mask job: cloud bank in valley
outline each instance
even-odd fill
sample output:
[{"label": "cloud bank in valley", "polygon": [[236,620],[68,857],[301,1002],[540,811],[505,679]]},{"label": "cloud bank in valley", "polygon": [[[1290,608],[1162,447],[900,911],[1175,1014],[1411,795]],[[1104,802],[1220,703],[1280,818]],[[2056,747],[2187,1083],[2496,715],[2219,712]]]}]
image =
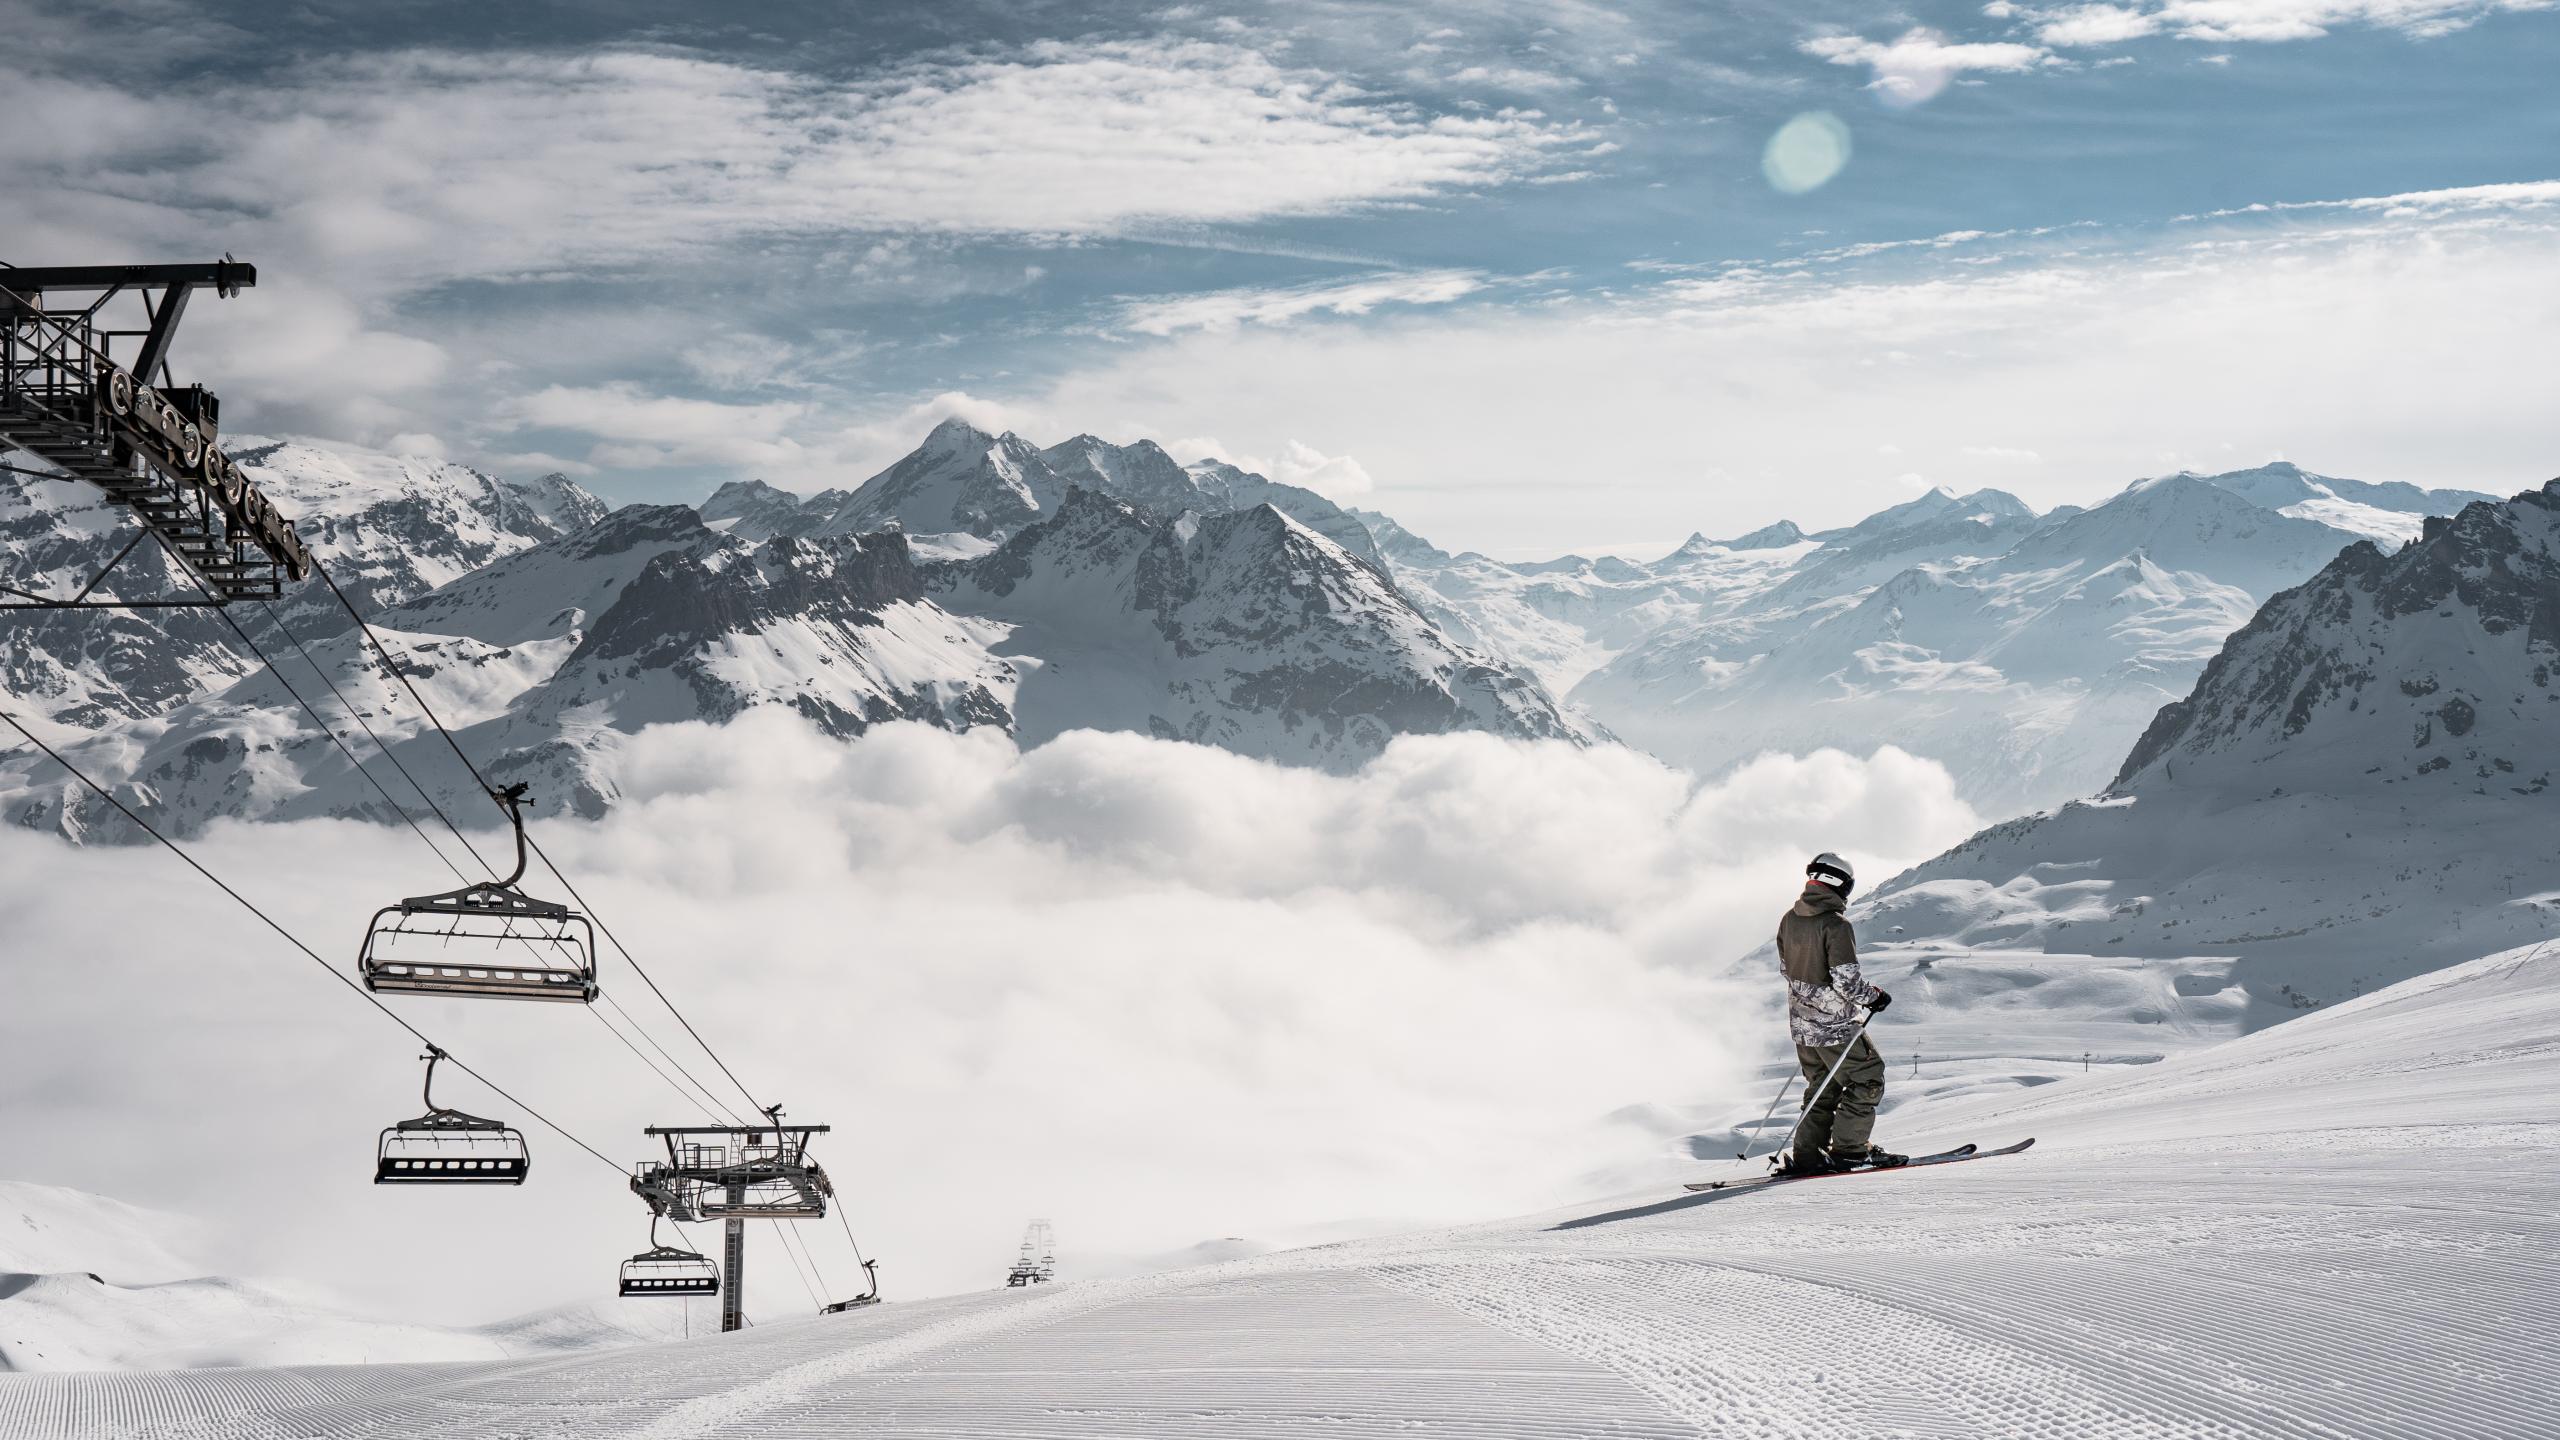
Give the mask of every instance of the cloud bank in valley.
[{"label": "cloud bank in valley", "polygon": [[[609,922],[763,1096],[838,1128],[825,1150],[851,1219],[906,1296],[993,1283],[1027,1215],[1056,1219],[1071,1270],[1235,1234],[1279,1242],[1343,1226],[1478,1218],[1564,1199],[1660,1154],[1667,1138],[1628,1110],[1731,1096],[1781,1038],[1765,977],[1735,971],[1791,892],[1802,852],[1841,847],[1878,873],[1958,840],[1975,824],[1940,768],[1897,751],[1763,758],[1705,786],[1634,753],[1456,737],[1400,740],[1359,776],[1333,777],[1141,737],[1078,732],[1026,753],[999,736],[891,726],[844,747],[775,712],[719,726],[666,726],[634,737],[626,761],[630,803],[599,826],[550,825],[542,837]],[[26,954],[80,958],[36,970],[0,1023],[18,1174],[214,1217],[238,1237],[225,1264],[341,1285],[364,1307],[462,1320],[593,1294],[645,1234],[644,1214],[610,1171],[530,1122],[538,1170],[522,1193],[419,1197],[366,1184],[372,1131],[417,1109],[412,1044],[159,852],[90,850],[12,833],[0,887]],[[642,1156],[640,1126],[700,1119],[590,1018],[548,1007],[399,1002],[404,1015],[619,1161]],[[434,885],[424,848],[390,828],[321,822],[217,830],[197,853],[332,958],[349,955],[372,907]],[[751,1308],[785,1313],[806,1302],[777,1244],[760,1241]],[[607,957],[607,991],[672,1048],[680,1036],[624,965]],[[839,1236],[809,1234],[833,1289],[853,1283]],[[463,1083],[438,1100],[504,1115],[506,1103]],[[151,894],[103,924],[97,896]]]}]

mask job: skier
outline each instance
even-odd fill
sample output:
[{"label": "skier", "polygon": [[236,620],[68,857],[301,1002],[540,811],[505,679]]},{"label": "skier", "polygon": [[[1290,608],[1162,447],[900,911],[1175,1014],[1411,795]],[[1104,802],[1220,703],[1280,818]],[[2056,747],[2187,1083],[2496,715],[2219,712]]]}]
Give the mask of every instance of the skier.
[{"label": "skier", "polygon": [[1804,892],[1780,920],[1776,944],[1789,992],[1789,1026],[1807,1089],[1803,1116],[1790,1151],[1779,1160],[1778,1174],[1791,1176],[1826,1174],[1859,1167],[1885,1168],[1905,1164],[1909,1157],[1886,1152],[1870,1141],[1885,1082],[1885,1063],[1861,1030],[1859,1011],[1882,1012],[1892,997],[1862,977],[1857,959],[1854,929],[1843,913],[1855,878],[1849,862],[1827,851],[1809,862]]}]

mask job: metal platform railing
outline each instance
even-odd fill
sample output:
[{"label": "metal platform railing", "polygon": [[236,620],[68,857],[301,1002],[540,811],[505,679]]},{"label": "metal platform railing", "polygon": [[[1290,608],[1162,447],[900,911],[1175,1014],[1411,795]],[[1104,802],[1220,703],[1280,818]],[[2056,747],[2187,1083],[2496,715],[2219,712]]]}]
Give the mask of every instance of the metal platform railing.
[{"label": "metal platform railing", "polygon": [[[105,493],[160,538],[206,593],[200,598],[127,604],[224,604],[234,600],[277,598],[288,579],[298,581],[310,574],[311,555],[292,525],[212,439],[212,399],[199,387],[164,389],[148,386],[113,361],[87,312],[47,314],[41,298],[0,285],[0,447],[24,452]],[[29,597],[48,607],[78,603]]]}]

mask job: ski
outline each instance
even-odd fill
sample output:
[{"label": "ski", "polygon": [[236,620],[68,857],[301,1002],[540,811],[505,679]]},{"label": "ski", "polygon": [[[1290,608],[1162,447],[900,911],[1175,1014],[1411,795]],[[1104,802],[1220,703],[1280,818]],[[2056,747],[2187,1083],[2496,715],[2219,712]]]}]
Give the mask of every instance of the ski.
[{"label": "ski", "polygon": [[1912,1158],[1905,1165],[1882,1168],[1861,1168],[1813,1176],[1780,1176],[1775,1174],[1729,1180],[1686,1183],[1682,1188],[1693,1193],[1724,1191],[1862,1175],[1887,1174],[1920,1167],[2022,1153],[2035,1143],[2033,1137],[2009,1146],[1985,1151],[1970,1143],[1951,1150]]}]

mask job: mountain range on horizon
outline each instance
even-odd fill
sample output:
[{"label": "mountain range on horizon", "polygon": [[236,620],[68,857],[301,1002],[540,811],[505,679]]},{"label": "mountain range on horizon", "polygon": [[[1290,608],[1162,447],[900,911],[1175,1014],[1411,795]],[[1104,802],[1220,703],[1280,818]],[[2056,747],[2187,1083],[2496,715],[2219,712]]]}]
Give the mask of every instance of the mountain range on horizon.
[{"label": "mountain range on horizon", "polygon": [[[1389,519],[1210,459],[1183,466],[1149,440],[1119,446],[1085,434],[1047,447],[952,420],[862,486],[801,496],[755,480],[726,483],[699,505],[606,506],[562,475],[512,482],[462,466],[290,442],[235,440],[236,451],[286,507],[494,777],[530,780],[545,806],[596,815],[613,804],[619,740],[644,725],[784,704],[841,738],[888,720],[1004,729],[1030,744],[1075,727],[1128,730],[1335,770],[1356,767],[1397,735],[1463,730],[1594,745],[1622,739],[1705,775],[1767,750],[1872,749],[1880,737],[1948,765],[1967,801],[1993,815],[2048,807],[2097,789],[2160,707],[2184,694],[2224,636],[2355,540],[2405,541],[2434,512],[2486,497],[2318,476],[2287,464],[2141,480],[2098,506],[2039,512],[2006,492],[1933,490],[1853,523],[1810,532],[1786,520],[1720,542],[1698,535],[1654,561],[1576,556],[1519,563],[1442,550]],[[0,653],[14,692],[146,806],[188,828],[215,816],[392,815],[377,787],[300,708],[351,705],[397,751],[423,728],[323,597],[307,590],[265,615],[116,617],[87,629],[59,616],[13,629]],[[100,561],[117,517],[75,485],[34,481],[0,509],[0,544],[46,577]],[[104,808],[18,759],[6,784],[14,824],[92,834]]]}]

